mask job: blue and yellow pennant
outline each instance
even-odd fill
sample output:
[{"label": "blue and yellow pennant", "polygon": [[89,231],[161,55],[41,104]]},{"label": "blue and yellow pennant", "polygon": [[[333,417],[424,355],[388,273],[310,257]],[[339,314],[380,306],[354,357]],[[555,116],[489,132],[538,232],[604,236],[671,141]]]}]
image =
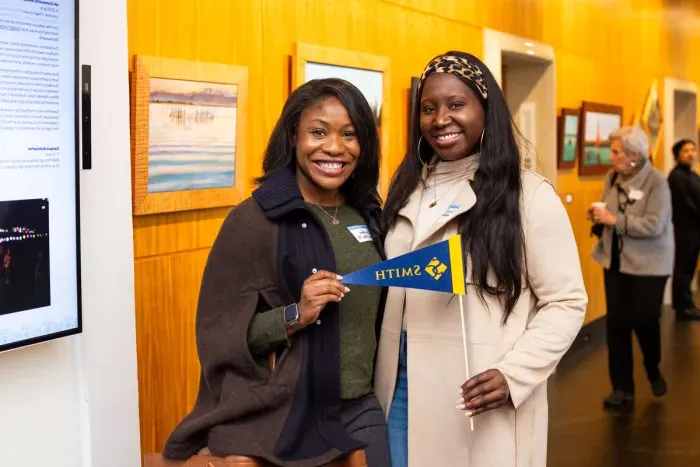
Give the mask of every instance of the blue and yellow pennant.
[{"label": "blue and yellow pennant", "polygon": [[346,284],[399,287],[443,292],[461,295],[465,295],[465,265],[460,234],[444,241],[345,275],[342,283]]}]

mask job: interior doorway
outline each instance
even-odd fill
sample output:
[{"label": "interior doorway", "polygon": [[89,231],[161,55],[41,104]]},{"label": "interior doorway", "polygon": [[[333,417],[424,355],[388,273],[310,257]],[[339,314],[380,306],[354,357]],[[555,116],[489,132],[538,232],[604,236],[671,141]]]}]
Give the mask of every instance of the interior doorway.
[{"label": "interior doorway", "polygon": [[[675,165],[672,152],[672,145],[680,139],[687,138],[698,143],[697,93],[697,85],[693,82],[680,80],[673,78],[664,78],[663,121],[664,136],[663,145],[664,151],[663,158],[664,162],[663,169],[667,175]],[[669,279],[663,303],[671,305],[671,281]],[[696,280],[692,281],[693,291],[697,291],[699,278],[696,271]]]},{"label": "interior doorway", "polygon": [[556,85],[553,47],[492,30],[484,30],[484,61],[496,78],[503,91],[516,125],[526,141],[521,147],[524,167],[536,171],[556,184],[557,175],[556,152]]}]

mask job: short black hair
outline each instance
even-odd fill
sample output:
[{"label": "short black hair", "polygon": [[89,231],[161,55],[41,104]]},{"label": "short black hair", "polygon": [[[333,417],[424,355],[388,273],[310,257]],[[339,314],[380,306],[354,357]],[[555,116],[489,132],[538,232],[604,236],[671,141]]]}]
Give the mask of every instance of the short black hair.
[{"label": "short black hair", "polygon": [[292,92],[285,104],[268,143],[263,160],[263,175],[256,181],[260,185],[278,171],[288,169],[296,172],[296,161],[295,140],[303,111],[308,108],[329,97],[336,97],[345,108],[353,125],[360,147],[360,155],[353,175],[339,188],[349,205],[359,209],[377,205],[381,202],[377,189],[379,181],[380,159],[380,148],[378,131],[374,115],[367,100],[359,89],[348,81],[335,78],[327,78],[308,81]]},{"label": "short black hair", "polygon": [[683,138],[675,143],[672,147],[672,151],[674,159],[674,160],[678,160],[678,158],[680,155],[681,151],[686,144],[693,144],[693,146],[695,146],[695,142],[687,138]]}]

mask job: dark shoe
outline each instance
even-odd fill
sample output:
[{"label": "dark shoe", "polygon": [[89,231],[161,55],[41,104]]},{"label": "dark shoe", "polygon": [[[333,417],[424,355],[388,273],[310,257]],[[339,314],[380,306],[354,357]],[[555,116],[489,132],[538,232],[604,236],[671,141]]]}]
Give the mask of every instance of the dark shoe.
[{"label": "dark shoe", "polygon": [[695,320],[700,320],[700,310],[694,308],[691,309],[687,309],[681,310],[676,312],[676,321]]},{"label": "dark shoe", "polygon": [[604,407],[621,407],[631,405],[634,403],[634,394],[625,392],[620,390],[616,390],[611,394],[604,399]]},{"label": "dark shoe", "polygon": [[668,389],[667,384],[665,380],[661,375],[656,380],[652,382],[652,394],[656,397],[662,397],[667,393]]}]

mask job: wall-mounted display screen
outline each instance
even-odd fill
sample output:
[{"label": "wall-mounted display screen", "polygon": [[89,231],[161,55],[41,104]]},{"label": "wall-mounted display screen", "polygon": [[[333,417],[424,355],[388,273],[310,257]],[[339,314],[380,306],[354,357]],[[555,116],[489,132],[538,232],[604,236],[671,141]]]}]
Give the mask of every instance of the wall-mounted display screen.
[{"label": "wall-mounted display screen", "polygon": [[0,352],[81,332],[79,237],[79,190],[77,84],[77,0],[0,0]]}]

